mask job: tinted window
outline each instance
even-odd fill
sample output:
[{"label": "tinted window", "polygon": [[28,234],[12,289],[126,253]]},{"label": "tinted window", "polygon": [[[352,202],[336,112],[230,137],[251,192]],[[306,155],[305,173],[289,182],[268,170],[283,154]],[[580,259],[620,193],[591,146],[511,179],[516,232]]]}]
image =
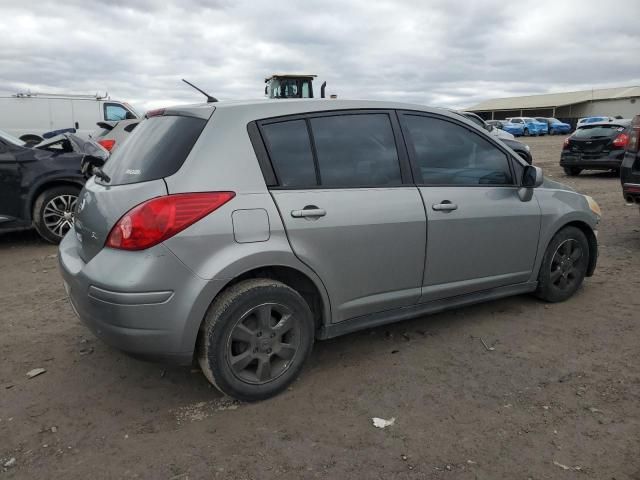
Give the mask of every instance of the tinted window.
[{"label": "tinted window", "polygon": [[191,117],[175,116],[158,116],[142,121],[121,147],[110,157],[103,169],[111,179],[110,185],[125,184],[140,182],[158,179],[172,175],[181,167],[206,124],[206,120]]},{"label": "tinted window", "polygon": [[577,129],[572,138],[605,138],[612,137],[624,131],[626,128],[622,126],[613,124],[609,124],[605,125],[598,125],[583,127]]},{"label": "tinted window", "polygon": [[314,162],[305,120],[295,120],[264,125],[262,129],[269,151],[271,160],[280,186],[292,187],[317,185]]},{"label": "tinted window", "polygon": [[408,137],[413,145],[416,159],[425,184],[457,185],[513,184],[507,155],[488,141],[463,127],[450,122],[434,118],[412,115],[404,115]]},{"label": "tinted window", "polygon": [[118,104],[106,103],[105,105],[104,103],[105,119],[107,121],[117,121],[126,119],[127,113],[128,112],[123,106]]},{"label": "tinted window", "polygon": [[325,186],[372,186],[402,184],[398,156],[391,123],[387,114],[354,114],[313,118],[310,121],[316,149],[321,182]]}]

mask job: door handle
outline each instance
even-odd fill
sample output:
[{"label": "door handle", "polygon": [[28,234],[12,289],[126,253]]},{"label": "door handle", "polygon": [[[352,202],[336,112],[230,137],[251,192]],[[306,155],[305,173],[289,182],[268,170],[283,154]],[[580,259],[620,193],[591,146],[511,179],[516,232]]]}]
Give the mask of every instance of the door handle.
[{"label": "door handle", "polygon": [[291,216],[295,218],[317,218],[322,217],[326,215],[326,210],[312,206],[308,206],[303,209],[299,210],[291,210]]},{"label": "door handle", "polygon": [[432,209],[435,211],[439,211],[448,212],[453,211],[458,209],[458,205],[451,202],[447,200],[443,200],[441,203],[432,205]]}]

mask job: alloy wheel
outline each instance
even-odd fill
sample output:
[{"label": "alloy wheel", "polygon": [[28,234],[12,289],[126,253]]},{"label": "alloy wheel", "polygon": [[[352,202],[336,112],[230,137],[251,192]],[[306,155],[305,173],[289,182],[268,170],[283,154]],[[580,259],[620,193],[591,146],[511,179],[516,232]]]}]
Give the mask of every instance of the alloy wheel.
[{"label": "alloy wheel", "polygon": [[78,196],[74,195],[64,194],[52,198],[46,205],[43,212],[43,220],[46,227],[51,233],[58,237],[62,238],[69,230],[73,225],[76,205]]},{"label": "alloy wheel", "polygon": [[226,356],[230,369],[237,378],[244,382],[255,384],[264,384],[274,380],[284,373],[291,365],[300,347],[301,327],[294,317],[292,312],[287,306],[277,303],[268,303],[254,307],[244,314],[234,325],[228,338]]},{"label": "alloy wheel", "polygon": [[581,261],[583,257],[583,252],[577,240],[573,239],[567,239],[559,245],[555,252],[551,262],[550,271],[550,279],[552,284],[557,288],[561,290],[570,290],[581,277]]}]

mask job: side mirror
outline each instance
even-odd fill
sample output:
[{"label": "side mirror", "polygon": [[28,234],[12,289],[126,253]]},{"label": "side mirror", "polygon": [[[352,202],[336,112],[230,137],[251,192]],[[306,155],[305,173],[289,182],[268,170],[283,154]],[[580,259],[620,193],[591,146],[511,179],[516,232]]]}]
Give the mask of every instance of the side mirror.
[{"label": "side mirror", "polygon": [[522,179],[522,188],[536,188],[542,185],[544,179],[542,169],[538,167],[531,165],[527,165],[525,168]]},{"label": "side mirror", "polygon": [[486,124],[486,130],[490,132],[494,130],[494,126],[489,124]]}]

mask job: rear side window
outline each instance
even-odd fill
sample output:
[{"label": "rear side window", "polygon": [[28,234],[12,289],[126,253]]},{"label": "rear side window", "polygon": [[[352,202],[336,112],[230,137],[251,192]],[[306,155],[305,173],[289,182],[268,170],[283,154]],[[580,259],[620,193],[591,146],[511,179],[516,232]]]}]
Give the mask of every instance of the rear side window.
[{"label": "rear side window", "polygon": [[403,115],[404,123],[422,178],[422,183],[432,185],[508,185],[513,184],[512,176],[507,155],[487,140],[463,127],[448,121],[430,117],[411,115]]},{"label": "rear side window", "polygon": [[310,123],[316,151],[321,184],[325,186],[353,187],[362,186],[376,186],[397,185],[402,183],[398,155],[391,123],[387,114],[349,114],[311,118]]},{"label": "rear side window", "polygon": [[313,156],[305,120],[294,120],[263,125],[262,131],[269,150],[273,166],[280,186],[287,187],[294,187],[315,186],[317,182]]},{"label": "rear side window", "polygon": [[103,170],[111,178],[110,185],[122,185],[159,179],[172,175],[178,171],[184,162],[206,124],[206,120],[198,118],[182,116],[158,116],[142,121],[121,147],[107,161]]}]

